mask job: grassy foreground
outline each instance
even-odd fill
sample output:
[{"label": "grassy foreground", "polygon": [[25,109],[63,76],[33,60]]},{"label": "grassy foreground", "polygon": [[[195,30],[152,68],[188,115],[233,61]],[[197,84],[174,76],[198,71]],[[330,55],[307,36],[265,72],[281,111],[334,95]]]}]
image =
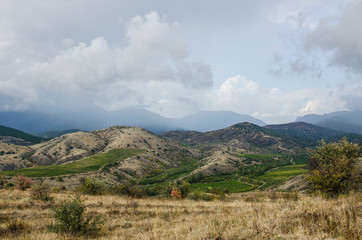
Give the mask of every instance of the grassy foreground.
[{"label": "grassy foreground", "polygon": [[[162,239],[196,240],[217,239],[229,240],[248,239],[309,239],[359,239],[362,227],[362,221],[359,216],[361,205],[361,194],[356,194],[334,200],[327,200],[317,197],[299,195],[299,198],[290,199],[282,194],[258,193],[255,197],[250,194],[233,195],[225,201],[201,202],[186,200],[163,200],[147,198],[143,199],[133,199],[116,196],[82,196],[89,213],[100,214],[105,221],[100,233],[95,239],[137,239],[141,240]],[[55,239],[75,239],[71,236],[61,235],[48,231],[47,226],[53,221],[51,208],[58,205],[61,201],[69,199],[70,192],[52,194],[54,201],[45,203],[31,199],[29,190],[24,192],[17,190],[0,190],[0,239],[7,239],[42,240]]]},{"label": "grassy foreground", "polygon": [[35,167],[0,172],[0,175],[13,176],[19,175],[23,175],[27,177],[50,177],[70,174],[74,174],[88,172],[96,171],[110,164],[113,164],[119,161],[142,152],[144,150],[138,149],[114,149],[106,153],[97,155],[96,155],[69,163],[60,165],[37,166]]}]

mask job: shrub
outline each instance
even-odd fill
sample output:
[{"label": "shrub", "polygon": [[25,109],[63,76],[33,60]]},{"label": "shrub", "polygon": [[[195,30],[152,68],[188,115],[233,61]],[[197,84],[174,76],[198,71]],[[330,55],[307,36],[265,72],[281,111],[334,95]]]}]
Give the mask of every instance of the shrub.
[{"label": "shrub", "polygon": [[199,200],[206,201],[213,201],[215,199],[214,195],[210,194],[200,191],[195,191],[190,194],[189,193],[188,199],[194,200],[197,201],[201,201]]},{"label": "shrub", "polygon": [[12,179],[14,179],[16,188],[20,190],[24,191],[31,186],[31,182],[30,179],[24,176],[20,175],[17,176]]},{"label": "shrub", "polygon": [[179,188],[181,195],[182,198],[186,198],[189,193],[190,188],[190,184],[188,182],[184,181],[182,181],[182,182],[179,186]]},{"label": "shrub", "polygon": [[196,183],[200,181],[204,178],[204,176],[202,172],[197,172],[199,173],[193,174],[191,175],[189,181],[191,183]]},{"label": "shrub", "polygon": [[7,183],[7,181],[4,176],[0,176],[0,189],[5,187]]},{"label": "shrub", "polygon": [[111,194],[124,195],[128,196],[129,197],[140,198],[145,196],[146,195],[145,191],[141,188],[134,186],[133,186],[129,184],[123,185],[119,184],[121,185],[112,186],[108,188],[108,190]]},{"label": "shrub", "polygon": [[37,200],[48,201],[52,200],[52,198],[50,195],[50,188],[48,185],[44,184],[40,183],[42,184],[34,185],[32,186],[31,191],[31,196],[32,198]]},{"label": "shrub", "polygon": [[283,196],[283,199],[287,201],[292,201],[290,200],[294,201],[297,201],[299,198],[299,194],[296,192],[292,192],[294,193],[283,193],[282,198]]},{"label": "shrub", "polygon": [[57,179],[58,182],[63,182],[64,181],[62,177],[59,176]]},{"label": "shrub", "polygon": [[126,209],[130,209],[132,208],[134,212],[135,210],[136,212],[136,210],[140,205],[137,201],[131,200],[130,202],[129,200],[125,206]]},{"label": "shrub", "polygon": [[24,222],[20,220],[17,219],[9,221],[6,225],[6,230],[8,233],[15,234],[20,234],[24,232],[29,232],[30,230],[30,226]]},{"label": "shrub", "polygon": [[105,193],[106,188],[104,183],[93,179],[87,178],[83,178],[80,180],[81,184],[75,189],[82,193],[86,194],[95,195],[101,195]]},{"label": "shrub", "polygon": [[359,182],[358,178],[359,176],[357,172],[357,159],[360,153],[360,147],[356,144],[350,143],[345,138],[335,143],[330,143],[326,144],[322,139],[321,145],[314,150],[309,150],[309,173],[307,177],[311,184],[312,190],[322,193],[325,197],[333,197],[348,192],[355,187]]},{"label": "shrub", "polygon": [[78,195],[69,201],[64,201],[57,207],[53,209],[54,213],[54,217],[57,223],[49,225],[50,230],[54,231],[58,233],[68,233],[74,235],[86,235],[90,236],[93,235],[97,235],[101,229],[101,226],[103,223],[98,215],[94,216],[85,213],[86,209],[85,204],[81,200],[79,195]]}]

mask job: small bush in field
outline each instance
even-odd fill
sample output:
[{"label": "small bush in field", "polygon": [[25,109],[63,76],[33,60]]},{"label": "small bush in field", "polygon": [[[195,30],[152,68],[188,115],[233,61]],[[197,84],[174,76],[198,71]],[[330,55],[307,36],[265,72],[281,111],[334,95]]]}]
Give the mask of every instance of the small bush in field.
[{"label": "small bush in field", "polygon": [[19,176],[12,178],[14,179],[16,188],[20,190],[24,191],[31,186],[31,182],[29,178],[25,177],[26,176],[19,175]]},{"label": "small bush in field", "polygon": [[7,183],[7,181],[4,176],[0,176],[0,189],[5,187]]},{"label": "small bush in field", "polygon": [[145,191],[141,188],[127,184],[128,185],[124,185],[120,184],[121,185],[112,186],[107,189],[108,192],[112,194],[121,195],[125,195],[129,197],[136,198],[141,198],[145,196],[146,195]]},{"label": "small bush in field", "polygon": [[79,195],[68,201],[62,202],[59,206],[53,209],[54,213],[54,217],[57,223],[49,225],[50,230],[54,231],[58,233],[68,233],[74,235],[80,235],[93,236],[98,234],[101,229],[101,226],[103,223],[98,215],[94,216],[92,215],[86,214],[86,207],[83,202]]},{"label": "small bush in field", "polygon": [[21,234],[21,233],[30,231],[30,229],[29,225],[22,221],[17,219],[13,220],[12,220],[6,224],[6,230],[8,233],[15,234]]},{"label": "small bush in field", "polygon": [[105,193],[106,188],[104,183],[93,179],[87,178],[82,178],[80,182],[82,184],[77,187],[77,190],[80,192],[85,194],[94,195],[101,195]]},{"label": "small bush in field", "polygon": [[125,206],[126,209],[132,208],[134,212],[135,210],[136,212],[136,210],[140,205],[137,201],[131,200],[130,202],[129,200]]},{"label": "small bush in field", "polygon": [[276,202],[278,198],[276,193],[277,192],[273,191],[268,194],[270,195],[268,195],[270,200],[274,202],[275,200]]},{"label": "small bush in field", "polygon": [[38,185],[33,185],[31,189],[31,196],[32,198],[37,200],[48,201],[52,200],[52,198],[50,195],[50,188],[48,185],[44,184],[40,184]]},{"label": "small bush in field", "polygon": [[197,201],[213,201],[215,199],[213,195],[211,194],[210,194],[203,192],[199,191],[196,191],[192,192],[192,193],[188,195],[188,199],[194,200]]},{"label": "small bush in field", "polygon": [[299,199],[299,196],[297,192],[292,192],[294,193],[285,193],[281,196],[285,199],[283,200],[291,201],[289,200],[296,201]]}]

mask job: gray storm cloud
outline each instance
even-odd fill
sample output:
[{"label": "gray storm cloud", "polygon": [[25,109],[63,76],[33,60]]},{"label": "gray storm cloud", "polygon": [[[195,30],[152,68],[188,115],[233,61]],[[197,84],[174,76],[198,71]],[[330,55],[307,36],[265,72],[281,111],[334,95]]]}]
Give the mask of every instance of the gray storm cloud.
[{"label": "gray storm cloud", "polygon": [[[38,0],[24,2],[9,0],[2,0],[0,4],[0,111],[21,111],[39,108],[43,111],[60,111],[84,109],[87,104],[94,104],[106,110],[112,111],[131,106],[139,106],[169,117],[180,117],[201,110],[229,110],[252,115],[271,122],[292,121],[296,116],[312,113],[321,113],[356,108],[361,92],[353,90],[360,85],[360,80],[344,82],[344,72],[347,68],[358,74],[362,72],[361,31],[359,27],[361,7],[360,1],[347,8],[337,8],[336,3],[346,7],[351,1],[338,0],[332,3],[328,0],[295,1],[231,0],[229,4],[219,1],[186,1],[172,2],[165,0],[109,1],[85,0],[72,1]],[[295,41],[299,52],[295,53],[293,47],[285,44],[276,32],[285,31],[287,40]],[[331,80],[324,73],[331,65],[336,73],[335,79]],[[266,70],[277,62],[283,63],[271,76]],[[280,47],[285,53],[272,59],[272,54]],[[288,82],[278,76],[286,75]],[[288,70],[294,74],[285,74]],[[273,63],[268,65],[269,58]]]},{"label": "gray storm cloud", "polygon": [[[101,102],[107,102],[102,99],[102,94],[106,93],[107,99],[125,101],[116,95],[120,94],[125,97],[128,95],[121,94],[126,88],[130,91],[141,83],[162,82],[170,82],[183,87],[199,89],[212,87],[212,75],[210,67],[202,62],[194,62],[187,59],[188,55],[187,46],[182,37],[181,25],[176,23],[170,25],[164,17],[160,17],[157,12],[150,12],[143,17],[139,16],[133,17],[128,24],[126,35],[128,42],[126,46],[121,48],[112,47],[104,37],[95,38],[88,44],[82,42],[76,45],[71,45],[74,41],[66,39],[68,47],[46,61],[33,63],[17,71],[10,79],[1,80],[4,86],[17,85],[17,92],[25,91],[29,97],[13,98],[14,91],[1,91],[2,99],[0,106],[2,110],[8,109],[11,104],[20,105],[30,104],[38,99],[35,95],[39,95],[43,98],[53,98],[46,93],[55,89],[59,92],[72,93],[82,96],[91,96],[101,98],[95,100]],[[113,92],[116,96],[107,96]],[[143,104],[137,101],[133,104]],[[142,99],[137,95],[135,99]],[[119,91],[113,91],[118,87]]]},{"label": "gray storm cloud", "polygon": [[332,53],[329,62],[332,65],[346,68],[351,70],[358,74],[362,74],[362,29],[360,24],[362,21],[362,1],[354,1],[348,6],[340,16],[336,18],[322,19],[314,30],[308,36],[305,43],[306,48],[313,50],[314,49],[320,49]]}]

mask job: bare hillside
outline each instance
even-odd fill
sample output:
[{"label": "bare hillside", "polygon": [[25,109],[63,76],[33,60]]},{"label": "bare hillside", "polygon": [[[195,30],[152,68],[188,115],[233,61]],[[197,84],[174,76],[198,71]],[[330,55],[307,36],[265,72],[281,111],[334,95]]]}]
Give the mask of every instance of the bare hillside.
[{"label": "bare hillside", "polygon": [[20,168],[24,168],[33,164],[29,161],[25,158],[30,155],[32,151],[29,147],[16,145],[15,144],[0,142],[0,171],[11,170]]},{"label": "bare hillside", "polygon": [[34,151],[34,153],[30,158],[34,163],[42,165],[59,164],[83,158],[88,156],[93,155],[104,149],[106,145],[106,141],[97,135],[93,133],[83,132],[77,132],[68,134],[58,137],[46,142],[31,146]]}]

